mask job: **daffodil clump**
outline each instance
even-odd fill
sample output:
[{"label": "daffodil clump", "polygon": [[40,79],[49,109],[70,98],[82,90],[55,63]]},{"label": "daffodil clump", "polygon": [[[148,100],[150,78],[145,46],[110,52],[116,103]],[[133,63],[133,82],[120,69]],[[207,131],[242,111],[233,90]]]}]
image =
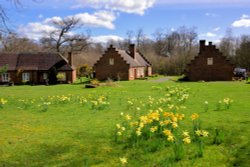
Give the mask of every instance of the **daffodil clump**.
[{"label": "daffodil clump", "polygon": [[33,106],[35,102],[35,100],[33,99],[19,99],[18,102],[20,103],[20,107],[18,107],[25,110]]},{"label": "daffodil clump", "polygon": [[[188,119],[191,124],[191,128],[193,125],[193,131],[188,131],[187,126],[183,127],[183,120],[185,120],[185,116],[182,112],[186,107],[183,105],[189,97],[188,89],[184,88],[176,87],[178,88],[170,87],[166,87],[166,94],[161,98],[156,98],[149,96],[146,101],[142,103],[137,99],[129,98],[127,102],[128,108],[133,112],[138,114],[126,113],[120,113],[121,122],[116,124],[115,133],[115,141],[118,143],[123,143],[127,145],[127,147],[133,147],[144,148],[153,151],[168,147],[172,147],[175,156],[175,160],[179,160],[183,158],[185,152],[184,148],[191,144],[200,146],[200,144],[204,144],[202,139],[209,136],[209,133],[201,128],[199,119],[199,115],[195,113],[191,115],[191,119]],[[197,152],[199,155],[203,153],[203,147],[198,147]],[[145,112],[141,112],[142,109]]]},{"label": "daffodil clump", "polygon": [[49,109],[49,107],[51,104],[51,102],[44,102],[40,105],[37,106],[40,107],[40,111],[45,112]]},{"label": "daffodil clump", "polygon": [[2,98],[0,98],[0,108],[4,108],[3,107],[8,101],[6,99]]},{"label": "daffodil clump", "polygon": [[[191,119],[194,124],[194,133],[187,131],[185,127],[183,127],[182,123],[185,118],[184,114],[169,112],[164,111],[162,108],[155,110],[150,110],[147,114],[143,115],[136,119],[131,116],[132,115],[121,113],[122,123],[116,124],[115,137],[116,142],[121,143],[126,143],[130,147],[139,147],[145,144],[147,141],[149,145],[153,140],[162,141],[158,144],[160,148],[161,147],[173,146],[175,155],[176,156],[176,160],[180,160],[183,156],[183,145],[187,145],[197,141],[198,143],[203,144],[203,139],[201,138],[208,137],[208,132],[201,129],[197,129],[201,127],[195,125],[198,120],[199,116],[198,114],[192,114]],[[201,150],[198,150],[200,155]]]},{"label": "daffodil clump", "polygon": [[91,100],[92,107],[91,108],[95,110],[102,110],[109,106],[110,104],[108,101],[107,97],[103,96],[100,96],[95,99]]},{"label": "daffodil clump", "polygon": [[223,101],[224,104],[226,109],[229,109],[231,105],[233,102],[233,100],[229,98],[224,98]]}]

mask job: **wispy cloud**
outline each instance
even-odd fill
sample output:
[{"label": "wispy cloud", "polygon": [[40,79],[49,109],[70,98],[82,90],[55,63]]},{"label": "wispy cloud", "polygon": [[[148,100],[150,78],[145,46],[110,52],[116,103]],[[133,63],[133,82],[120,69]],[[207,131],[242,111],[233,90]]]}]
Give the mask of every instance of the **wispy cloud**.
[{"label": "wispy cloud", "polygon": [[156,0],[115,0],[76,0],[76,5],[72,6],[72,8],[79,8],[90,7],[98,9],[103,9],[107,10],[124,12],[129,13],[133,13],[141,15],[143,15],[145,11],[146,10],[154,5],[154,4]]},{"label": "wispy cloud", "polygon": [[211,32],[208,32],[203,34],[199,35],[202,37],[216,37],[218,35],[216,34]]},{"label": "wispy cloud", "polygon": [[250,27],[250,16],[248,15],[243,14],[240,19],[233,22],[232,25],[234,27],[239,27],[237,28],[241,27],[245,27],[246,28]]},{"label": "wispy cloud", "polygon": [[216,27],[212,29],[215,33],[216,32],[220,30],[222,28],[218,27]]},{"label": "wispy cloud", "polygon": [[91,37],[92,41],[95,43],[106,43],[110,41],[120,41],[125,39],[119,36],[113,35],[102,35],[104,36],[99,36]]},{"label": "wispy cloud", "polygon": [[211,17],[217,17],[218,15],[214,13],[207,13],[209,12],[205,13],[206,16]]}]

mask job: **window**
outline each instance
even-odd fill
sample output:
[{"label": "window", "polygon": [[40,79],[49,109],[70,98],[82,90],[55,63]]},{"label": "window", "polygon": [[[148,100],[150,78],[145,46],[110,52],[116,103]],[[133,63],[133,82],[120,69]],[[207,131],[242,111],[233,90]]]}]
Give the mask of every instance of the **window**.
[{"label": "window", "polygon": [[57,76],[56,76],[59,82],[60,81],[66,81],[66,73],[64,72],[58,72]]},{"label": "window", "polygon": [[3,73],[2,76],[2,82],[9,82],[10,80],[10,78],[9,73]]},{"label": "window", "polygon": [[43,73],[43,78],[44,80],[48,79],[48,74],[47,73]]},{"label": "window", "polygon": [[25,82],[30,81],[30,73],[22,73],[22,81]]},{"label": "window", "polygon": [[213,65],[213,58],[207,58],[207,65]]},{"label": "window", "polygon": [[110,58],[109,60],[109,64],[112,65],[114,65],[114,58]]}]

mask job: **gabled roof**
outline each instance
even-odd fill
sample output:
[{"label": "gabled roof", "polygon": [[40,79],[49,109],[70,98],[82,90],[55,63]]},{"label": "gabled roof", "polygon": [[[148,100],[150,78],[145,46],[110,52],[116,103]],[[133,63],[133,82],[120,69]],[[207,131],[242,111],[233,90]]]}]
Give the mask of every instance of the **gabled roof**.
[{"label": "gabled roof", "polygon": [[147,66],[147,67],[151,66],[151,65],[147,59],[139,52],[135,52],[135,58],[133,58],[129,52],[124,50],[118,50],[118,52],[121,56],[130,66],[131,67],[143,67]]},{"label": "gabled roof", "polygon": [[58,53],[45,53],[39,52],[41,53],[30,53],[10,54],[1,54],[0,52],[0,67],[4,66],[4,65],[8,64],[8,70],[15,70],[19,69],[26,70],[39,70],[43,71],[44,70],[48,70],[54,66],[55,65],[59,63],[61,64],[59,68],[61,69],[59,70],[73,70],[71,66],[69,65],[67,60],[64,58]]},{"label": "gabled roof", "polygon": [[132,67],[142,66],[144,65],[142,65],[130,56],[127,51],[123,50],[118,50],[118,52],[125,61]]}]

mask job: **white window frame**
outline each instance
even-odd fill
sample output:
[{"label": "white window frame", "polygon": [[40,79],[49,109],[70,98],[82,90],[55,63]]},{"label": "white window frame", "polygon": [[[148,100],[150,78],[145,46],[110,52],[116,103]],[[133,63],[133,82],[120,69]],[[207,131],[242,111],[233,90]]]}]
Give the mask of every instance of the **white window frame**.
[{"label": "white window frame", "polygon": [[3,73],[2,76],[2,82],[9,82],[10,80],[10,74],[8,73]]},{"label": "white window frame", "polygon": [[207,58],[207,65],[213,65],[213,58],[211,57],[212,58]]},{"label": "white window frame", "polygon": [[30,81],[30,73],[26,72],[24,73],[22,73],[22,81],[25,82]]},{"label": "white window frame", "polygon": [[109,58],[109,65],[114,65],[114,58]]}]

